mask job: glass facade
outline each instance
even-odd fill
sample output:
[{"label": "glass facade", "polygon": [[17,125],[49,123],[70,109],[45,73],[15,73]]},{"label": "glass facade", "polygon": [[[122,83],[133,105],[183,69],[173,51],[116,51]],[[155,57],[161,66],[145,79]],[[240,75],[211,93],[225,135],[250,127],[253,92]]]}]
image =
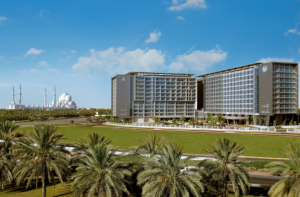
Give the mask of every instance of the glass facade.
[{"label": "glass facade", "polygon": [[[222,72],[204,75],[202,78],[204,86],[203,92],[204,96],[203,101],[205,112],[215,114],[220,113],[224,114],[259,115],[259,97],[264,95],[259,95],[259,67],[260,63],[256,63],[258,64],[247,67],[234,68],[226,72]],[[297,65],[295,64],[288,64],[272,63],[272,77],[273,95],[270,96],[273,98],[273,110],[272,114],[281,114],[296,113],[298,105],[298,78]]]},{"label": "glass facade", "polygon": [[205,112],[209,113],[236,114],[253,114],[258,113],[258,70],[254,68],[244,70],[227,73],[216,75],[204,77],[204,104]]},{"label": "glass facade", "polygon": [[133,85],[134,93],[132,101],[132,107],[133,105],[132,114],[133,117],[149,117],[156,116],[165,118],[180,117],[183,115],[186,117],[194,117],[195,112],[196,90],[196,78],[186,77],[175,77],[143,76],[137,76],[139,75],[133,77],[134,81]]}]

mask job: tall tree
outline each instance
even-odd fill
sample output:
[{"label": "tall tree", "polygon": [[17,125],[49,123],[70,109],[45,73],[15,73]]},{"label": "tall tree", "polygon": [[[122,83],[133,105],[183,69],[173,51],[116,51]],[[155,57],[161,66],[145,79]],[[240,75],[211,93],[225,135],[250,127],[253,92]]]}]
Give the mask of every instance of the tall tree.
[{"label": "tall tree", "polygon": [[138,174],[138,185],[142,186],[142,196],[147,197],[156,197],[167,196],[171,197],[190,196],[201,196],[201,191],[203,191],[203,184],[199,181],[203,178],[198,171],[189,170],[185,165],[180,163],[180,159],[182,155],[182,150],[175,145],[170,143],[163,146],[161,155],[157,156],[156,155],[157,161],[153,161],[152,168],[147,168]]},{"label": "tall tree", "polygon": [[211,121],[212,115],[211,114],[207,114],[206,120],[209,121]]},{"label": "tall tree", "polygon": [[4,189],[4,182],[9,183],[11,183],[13,180],[12,169],[12,162],[10,158],[8,158],[8,154],[3,150],[0,150],[0,175],[1,187],[3,191]]},{"label": "tall tree", "polygon": [[77,165],[76,171],[74,175],[73,174],[74,181],[72,185],[72,189],[75,195],[79,197],[86,195],[90,197],[96,196],[103,197],[123,196],[123,194],[129,194],[128,190],[125,183],[125,177],[130,176],[130,172],[126,169],[122,168],[120,164],[117,164],[113,157],[116,150],[107,145],[103,144],[98,144],[94,146],[88,148],[89,151],[82,151],[82,159]]},{"label": "tall tree", "polygon": [[183,115],[180,117],[180,121],[184,122],[186,119],[184,115]]},{"label": "tall tree", "polygon": [[0,143],[0,149],[2,149],[5,153],[9,153],[12,150],[13,142],[15,142],[19,139],[18,138],[22,136],[22,135],[15,132],[20,126],[18,125],[14,122],[6,120],[0,123],[0,139],[2,140]]},{"label": "tall tree", "polygon": [[193,127],[193,129],[198,122],[194,119],[190,119],[189,121],[189,125],[190,123]]},{"label": "tall tree", "polygon": [[106,137],[101,135],[97,133],[91,133],[93,134],[88,134],[85,140],[82,140],[76,143],[75,142],[75,147],[74,151],[79,151],[86,150],[90,148],[92,148],[98,144],[100,144],[107,145],[111,143],[111,140],[106,138]]},{"label": "tall tree", "polygon": [[141,144],[139,146],[130,148],[130,152],[131,151],[133,150],[135,153],[143,155],[152,157],[156,155],[161,153],[162,148],[164,145],[166,138],[165,136],[150,135],[149,133],[149,135],[142,139],[138,139],[137,141]]},{"label": "tall tree", "polygon": [[281,162],[273,162],[266,165],[265,167],[270,169],[270,173],[273,175],[281,175],[286,177],[282,179],[273,185],[270,189],[268,194],[271,196],[283,196],[300,197],[300,145],[299,143],[295,145],[291,143],[289,143],[288,147],[285,153],[286,157],[290,158],[289,163],[289,164]]},{"label": "tall tree", "polygon": [[233,187],[233,190],[236,196],[240,196],[241,195],[246,194],[249,189],[249,184],[250,176],[246,169],[240,164],[242,163],[237,161],[238,156],[242,155],[244,152],[244,147],[228,139],[224,138],[216,141],[215,146],[210,146],[207,151],[207,152],[215,157],[216,161],[208,159],[200,162],[198,166],[203,169],[204,169],[210,173],[213,179],[217,181],[221,190],[223,197],[227,196],[228,190],[228,183],[231,182]]},{"label": "tall tree", "polygon": [[57,128],[53,125],[48,125],[42,124],[40,125],[36,125],[33,132],[30,132],[25,139],[20,142],[17,148],[20,152],[20,162],[15,168],[13,172],[16,178],[17,185],[27,181],[26,189],[29,187],[33,179],[36,179],[36,184],[40,176],[42,180],[42,196],[45,197],[46,195],[47,177],[49,182],[55,184],[54,180],[54,176],[58,177],[58,178],[62,183],[64,179],[70,172],[69,165],[69,159],[67,156],[69,153],[60,142],[64,135],[56,134]]},{"label": "tall tree", "polygon": [[224,123],[224,118],[222,114],[220,113],[219,113],[216,118],[216,121],[221,124],[223,121]]},{"label": "tall tree", "polygon": [[4,180],[6,183],[10,183],[14,180],[12,174],[13,169],[15,165],[14,157],[13,148],[22,135],[18,133],[16,133],[16,131],[20,126],[18,125],[14,122],[6,120],[7,121],[2,121],[0,124],[0,140],[1,138],[0,147],[0,172],[2,189],[3,191],[4,187]]}]

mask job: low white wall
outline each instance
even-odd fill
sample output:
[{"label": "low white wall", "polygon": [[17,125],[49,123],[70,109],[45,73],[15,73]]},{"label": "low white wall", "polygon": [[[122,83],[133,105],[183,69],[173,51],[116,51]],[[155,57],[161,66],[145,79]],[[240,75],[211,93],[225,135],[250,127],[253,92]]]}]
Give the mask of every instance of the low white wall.
[{"label": "low white wall", "polygon": [[281,126],[282,128],[291,129],[300,129],[300,125],[296,125],[292,126]]}]

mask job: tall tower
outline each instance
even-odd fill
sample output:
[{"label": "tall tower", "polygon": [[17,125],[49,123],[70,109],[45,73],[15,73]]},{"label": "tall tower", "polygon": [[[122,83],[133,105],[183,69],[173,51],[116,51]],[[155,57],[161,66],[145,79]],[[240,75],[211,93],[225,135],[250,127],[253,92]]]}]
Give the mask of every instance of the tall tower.
[{"label": "tall tower", "polygon": [[53,104],[55,108],[56,105],[56,87],[54,85],[54,91],[53,100]]},{"label": "tall tower", "polygon": [[46,87],[45,85],[45,89],[44,102],[44,107],[48,106],[47,105],[46,98],[47,97],[46,92]]},{"label": "tall tower", "polygon": [[21,85],[20,83],[19,90],[19,105],[21,105],[21,93],[22,95],[21,90]]},{"label": "tall tower", "polygon": [[12,103],[16,103],[14,101],[14,86],[13,84],[12,93]]}]

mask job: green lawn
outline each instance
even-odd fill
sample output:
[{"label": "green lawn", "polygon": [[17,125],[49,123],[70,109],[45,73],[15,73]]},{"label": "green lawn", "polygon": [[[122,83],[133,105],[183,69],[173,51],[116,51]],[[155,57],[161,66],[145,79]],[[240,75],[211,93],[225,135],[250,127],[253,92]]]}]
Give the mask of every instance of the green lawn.
[{"label": "green lawn", "polygon": [[[21,197],[19,196],[26,197],[39,197],[42,195],[42,191],[41,187],[37,189],[30,189],[26,190],[25,188],[10,188],[3,190],[5,191],[0,191],[0,197]],[[55,186],[49,186],[47,187],[46,196],[49,197],[72,197],[74,196],[71,191],[70,188],[70,184],[58,184],[54,187]],[[236,195],[230,194],[229,193],[228,197],[233,197]],[[130,197],[135,197],[133,196],[132,196]]]},{"label": "green lawn", "polygon": [[[19,196],[26,197],[38,197],[42,196],[42,189],[41,187],[37,189],[30,189],[26,190],[26,189],[22,187],[18,188],[13,187],[15,188],[7,188],[3,191],[0,191],[0,197],[21,197]],[[47,197],[59,196],[64,197],[72,197],[74,196],[71,191],[70,188],[70,184],[58,184],[54,186],[48,186],[47,189],[46,193]]]},{"label": "green lawn", "polygon": [[[205,150],[208,146],[214,144],[215,140],[223,138],[228,138],[241,144],[245,147],[245,156],[277,157],[284,157],[282,152],[286,147],[289,141],[295,142],[296,141],[300,141],[300,138],[292,137],[270,136],[258,136],[244,135],[222,134],[190,133],[174,132],[152,131],[136,130],[114,129],[105,127],[93,128],[73,128],[59,128],[58,131],[66,136],[65,142],[72,143],[85,138],[86,134],[94,132],[104,135],[108,138],[112,139],[113,145],[117,146],[122,149],[125,149],[139,144],[136,140],[144,137],[148,134],[156,133],[158,135],[163,135],[167,136],[169,141],[175,142],[180,145],[183,149],[183,153],[191,153],[206,154]],[[20,133],[26,130],[33,130],[33,128],[19,128]]]}]

